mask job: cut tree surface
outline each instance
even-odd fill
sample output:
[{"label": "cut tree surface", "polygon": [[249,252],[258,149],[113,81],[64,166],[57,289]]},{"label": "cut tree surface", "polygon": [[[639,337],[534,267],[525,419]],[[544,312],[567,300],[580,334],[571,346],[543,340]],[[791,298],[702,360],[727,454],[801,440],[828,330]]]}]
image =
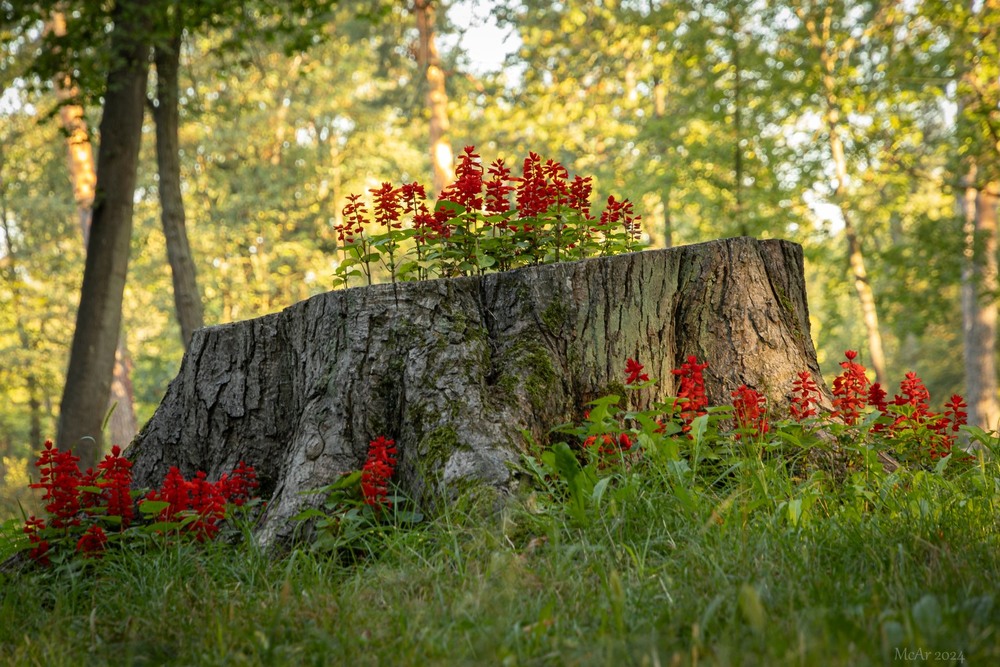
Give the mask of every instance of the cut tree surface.
[{"label": "cut tree surface", "polygon": [[288,540],[295,528],[292,516],[323,498],[302,492],[324,486],[364,463],[369,441],[381,435],[395,439],[400,454],[396,482],[417,503],[426,506],[476,484],[505,492],[513,482],[510,465],[525,448],[525,432],[544,442],[551,427],[580,417],[588,401],[621,390],[627,357],[638,359],[658,384],[639,393],[640,403],[674,395],[672,371],[691,354],[710,363],[704,375],[711,404],[729,404],[731,392],[743,383],[768,395],[773,405],[786,405],[796,373],[807,369],[823,387],[810,334],[801,247],[786,241],[737,238],[682,247],[528,268],[497,274],[347,289],[319,295],[270,316],[198,330],[162,403],[128,450],[137,487],[158,487],[170,466],[178,466],[186,476],[204,469],[212,480],[244,460],[257,468],[268,505],[258,531],[264,545]]}]

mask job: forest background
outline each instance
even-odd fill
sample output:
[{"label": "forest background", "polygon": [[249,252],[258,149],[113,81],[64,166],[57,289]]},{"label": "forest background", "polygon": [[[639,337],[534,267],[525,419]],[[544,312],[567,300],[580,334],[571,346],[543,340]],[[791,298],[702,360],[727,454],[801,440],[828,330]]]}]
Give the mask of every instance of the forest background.
[{"label": "forest background", "polygon": [[75,329],[100,324],[77,316],[94,198],[96,156],[103,145],[120,147],[122,123],[99,132],[122,39],[129,4],[150,7],[128,45],[149,55],[129,243],[110,440],[124,444],[151,415],[176,371],[192,328],[260,316],[336,286],[337,226],[349,194],[416,180],[435,192],[448,182],[461,147],[474,144],[487,163],[500,156],[514,167],[531,150],[595,179],[596,205],[612,194],[634,201],[650,245],[664,247],[738,235],[789,239],[804,245],[814,339],[824,370],[833,375],[845,349],[855,348],[880,381],[916,370],[934,397],[967,396],[971,422],[996,429],[997,204],[1000,187],[1000,1],[879,1],[831,0],[768,2],[762,0],[502,2],[259,0],[238,3],[20,2],[0,0],[0,480],[0,516],[12,515],[32,473],[28,461],[58,431],[70,397],[91,395],[89,374],[66,381]]}]

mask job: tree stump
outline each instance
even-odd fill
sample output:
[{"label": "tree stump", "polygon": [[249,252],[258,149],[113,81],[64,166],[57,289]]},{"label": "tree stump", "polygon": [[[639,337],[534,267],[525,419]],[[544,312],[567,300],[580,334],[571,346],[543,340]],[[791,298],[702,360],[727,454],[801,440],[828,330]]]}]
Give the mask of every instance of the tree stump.
[{"label": "tree stump", "polygon": [[737,238],[682,247],[520,269],[504,273],[349,289],[321,294],[266,317],[198,330],[162,403],[128,450],[137,487],[158,487],[170,466],[177,466],[187,476],[204,469],[212,480],[244,460],[257,468],[268,505],[257,535],[268,546],[288,539],[295,528],[290,517],[323,498],[301,493],[329,484],[346,472],[362,467],[370,440],[382,435],[396,440],[398,451],[397,483],[418,504],[429,505],[473,485],[489,485],[503,494],[513,483],[510,465],[525,448],[524,431],[543,441],[552,426],[579,418],[587,402],[621,388],[626,358],[638,359],[659,384],[640,393],[641,401],[662,400],[675,392],[671,372],[691,354],[709,362],[704,379],[711,404],[729,404],[731,392],[743,383],[767,395],[773,405],[786,406],[797,371],[808,370],[823,387],[810,333],[801,248],[787,241]]}]

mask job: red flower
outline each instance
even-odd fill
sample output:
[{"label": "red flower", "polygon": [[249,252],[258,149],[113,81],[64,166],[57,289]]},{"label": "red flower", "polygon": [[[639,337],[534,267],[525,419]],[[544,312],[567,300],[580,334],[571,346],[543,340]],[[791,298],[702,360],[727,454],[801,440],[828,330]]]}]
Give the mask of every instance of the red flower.
[{"label": "red flower", "polygon": [[226,501],[240,507],[253,497],[254,490],[259,487],[255,470],[241,460],[231,475],[223,474],[218,483],[219,489]]},{"label": "red flower", "polygon": [[335,227],[338,234],[338,240],[348,244],[353,243],[355,235],[361,235],[363,227],[366,223],[365,215],[367,211],[364,203],[361,199],[361,195],[353,194],[347,197],[349,203],[342,209],[343,222]]},{"label": "red flower", "polygon": [[634,240],[638,240],[641,236],[641,227],[639,223],[641,216],[635,216],[633,212],[633,204],[628,200],[617,201],[613,196],[609,196],[606,209],[602,214],[600,220],[601,227],[609,231],[619,224],[623,226],[627,235]]},{"label": "red flower", "polygon": [[[742,384],[736,391],[732,392],[735,420],[737,428],[747,430],[756,435],[761,435],[769,431],[769,425],[767,419],[766,398],[753,389]],[[736,432],[735,437],[740,440],[742,434]]]},{"label": "red flower", "polygon": [[121,517],[123,529],[127,527],[134,516],[134,506],[131,494],[131,472],[132,462],[121,456],[121,447],[114,445],[111,454],[106,456],[103,461],[98,464],[99,478],[96,485],[103,489],[102,497],[107,502],[107,515]]},{"label": "red flower", "polygon": [[400,192],[394,189],[391,183],[383,183],[380,188],[370,190],[374,197],[375,208],[374,215],[375,223],[388,229],[397,229],[401,227],[400,216],[402,208],[398,201]]},{"label": "red flower", "polygon": [[374,507],[387,507],[392,505],[392,501],[388,499],[388,483],[392,476],[397,460],[395,456],[397,451],[393,440],[381,436],[369,443],[369,450],[367,459],[362,469],[361,485],[362,495],[365,503]]},{"label": "red flower", "polygon": [[591,220],[590,207],[590,199],[592,192],[592,181],[591,177],[581,177],[577,175],[569,187],[569,199],[568,204],[571,209],[578,211],[585,220]]},{"label": "red flower", "polygon": [[48,541],[43,539],[40,534],[46,528],[44,520],[31,516],[26,522],[23,531],[27,535],[30,542],[34,546],[29,552],[29,557],[33,560],[42,565],[49,565],[50,563],[47,553],[50,549],[50,545]]},{"label": "red flower", "polygon": [[504,165],[503,159],[498,159],[489,166],[488,173],[491,177],[485,184],[486,193],[485,200],[485,211],[487,215],[501,214],[509,211],[511,207],[508,195],[516,189],[508,184],[511,180],[511,170]]},{"label": "red flower", "polygon": [[793,395],[790,405],[791,416],[798,421],[817,415],[816,407],[819,397],[819,388],[808,371],[798,372],[798,377],[793,383]]},{"label": "red flower", "polygon": [[440,195],[441,200],[454,202],[461,205],[467,211],[479,211],[483,205],[482,191],[483,187],[483,170],[479,154],[475,154],[475,146],[466,146],[455,169],[456,181],[444,189]]},{"label": "red flower", "polygon": [[647,374],[642,373],[644,366],[632,358],[628,358],[626,364],[625,370],[627,377],[625,383],[627,385],[635,384],[637,382],[647,382],[649,379]]},{"label": "red flower", "polygon": [[858,352],[849,350],[844,353],[847,360],[839,365],[845,370],[834,380],[832,391],[834,396],[833,405],[836,411],[835,415],[844,419],[845,423],[852,426],[860,416],[860,411],[865,408],[868,395],[869,382],[865,374],[865,368],[860,364],[854,362]]},{"label": "red flower", "polygon": [[108,540],[106,535],[100,525],[92,524],[77,542],[76,550],[86,557],[100,557],[101,553],[105,548]]},{"label": "red flower", "polygon": [[530,151],[523,163],[522,177],[518,179],[518,184],[516,188],[516,199],[519,219],[538,217],[548,209],[551,204],[549,200],[545,176],[542,169],[541,159],[539,155]]},{"label": "red flower", "polygon": [[41,471],[40,483],[28,485],[32,488],[40,488],[46,491],[43,500],[50,500],[44,507],[51,516],[50,526],[54,528],[63,528],[80,524],[79,513],[81,509],[78,487],[81,481],[81,475],[77,464],[79,459],[70,452],[57,450],[51,441],[47,441],[44,449],[35,464]]},{"label": "red flower", "polygon": [[954,433],[959,432],[961,426],[967,424],[967,412],[964,411],[968,407],[964,401],[962,396],[955,394],[945,406],[946,410],[944,414],[945,418],[949,419],[951,426],[950,430]]},{"label": "red flower", "polygon": [[704,384],[703,371],[708,367],[708,363],[698,363],[696,356],[690,355],[680,369],[674,369],[670,372],[679,378],[679,387],[677,391],[677,400],[674,407],[681,406],[680,416],[685,425],[683,430],[686,432],[690,430],[690,425],[694,418],[706,414],[705,409],[708,405],[707,397]]},{"label": "red flower", "polygon": [[199,471],[188,484],[190,496],[190,509],[197,515],[197,519],[189,525],[189,529],[194,533],[196,538],[200,541],[206,538],[213,538],[218,533],[220,528],[219,524],[225,516],[226,499],[220,491],[219,485],[208,482],[204,471]]}]

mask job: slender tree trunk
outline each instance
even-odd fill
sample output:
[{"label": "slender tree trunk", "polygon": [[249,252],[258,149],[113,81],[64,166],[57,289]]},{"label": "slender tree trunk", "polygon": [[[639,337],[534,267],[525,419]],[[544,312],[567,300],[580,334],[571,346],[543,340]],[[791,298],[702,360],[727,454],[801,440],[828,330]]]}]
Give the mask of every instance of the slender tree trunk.
[{"label": "slender tree trunk", "polygon": [[96,191],[80,301],[59,418],[57,445],[62,449],[75,449],[83,467],[96,465],[102,448],[101,428],[113,378],[116,344],[120,333],[122,302],[128,264],[133,208],[149,61],[147,6],[139,1],[118,3],[113,10],[114,28],[111,39],[112,62],[107,77],[104,111],[100,129],[101,140],[97,163]]},{"label": "slender tree trunk", "polygon": [[162,226],[166,240],[167,254],[172,273],[175,308],[181,331],[182,341],[186,349],[195,330],[204,326],[203,308],[197,284],[196,271],[185,226],[185,214],[181,188],[178,129],[179,125],[178,95],[179,87],[178,78],[181,37],[178,32],[168,44],[157,46],[154,59],[157,74],[156,103],[153,108],[156,130],[156,141]]},{"label": "slender tree trunk", "polygon": [[448,99],[446,89],[446,80],[435,41],[435,0],[415,0],[413,8],[416,19],[419,38],[417,53],[418,64],[425,76],[427,88],[426,101],[430,117],[430,152],[433,174],[433,193],[438,194],[454,180],[454,159],[452,149],[447,137],[449,126],[447,111]]},{"label": "slender tree trunk", "polygon": [[[84,109],[79,103],[79,90],[69,75],[63,73],[55,78],[54,87],[60,104],[59,111],[61,124],[67,140],[67,164],[73,189],[84,246],[88,244],[95,192],[96,172],[90,133],[84,114]],[[134,393],[130,376],[132,361],[127,347],[124,332],[119,337],[115,358],[114,378],[112,384],[108,410],[113,410],[109,426],[113,442],[124,445],[131,441],[138,429],[134,406]],[[66,32],[65,16],[60,12],[55,12],[49,27],[58,36],[64,36]]]},{"label": "slender tree trunk", "polygon": [[840,101],[836,91],[834,72],[836,57],[830,50],[823,50],[820,55],[824,70],[823,83],[825,104],[825,120],[837,184],[834,193],[834,199],[842,215],[850,270],[862,312],[870,356],[869,363],[876,375],[876,379],[883,387],[887,386],[887,370],[874,294],[868,276],[859,236],[853,221],[853,212],[849,205],[847,188],[848,178],[848,167],[843,141],[841,136]]},{"label": "slender tree trunk", "polygon": [[963,219],[964,251],[961,292],[963,324],[965,382],[969,423],[990,430],[1000,428],[1000,404],[998,400],[996,353],[998,276],[997,254],[998,250],[997,195],[998,184],[994,183],[980,189],[976,187],[976,170],[974,164],[963,179],[965,186],[963,196],[958,198],[958,205]]},{"label": "slender tree trunk", "polygon": [[744,215],[743,188],[743,150],[741,144],[743,136],[742,105],[742,71],[740,47],[740,24],[736,9],[732,8],[730,14],[732,45],[732,58],[734,81],[733,91],[734,155],[734,186],[735,202],[734,219],[741,235],[746,236],[750,234]]}]

